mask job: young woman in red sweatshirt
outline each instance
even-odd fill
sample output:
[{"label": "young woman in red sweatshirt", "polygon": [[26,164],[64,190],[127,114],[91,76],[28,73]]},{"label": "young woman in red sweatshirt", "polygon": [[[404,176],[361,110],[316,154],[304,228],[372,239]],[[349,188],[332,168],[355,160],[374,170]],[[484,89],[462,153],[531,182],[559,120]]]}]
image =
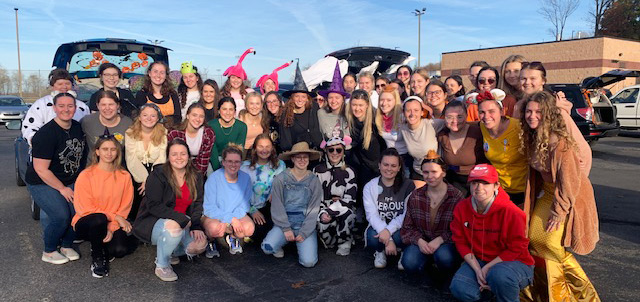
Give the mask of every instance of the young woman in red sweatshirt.
[{"label": "young woman in red sweatshirt", "polygon": [[462,301],[478,301],[486,295],[485,291],[491,291],[496,297],[497,301],[519,301],[519,292],[531,283],[533,276],[533,266],[534,262],[528,250],[529,241],[525,233],[525,213],[510,201],[509,196],[500,186],[497,172],[493,166],[485,164],[475,165],[468,177],[472,196],[459,202],[455,208],[451,225],[452,237],[458,251],[465,261],[453,278],[450,288],[455,298]]}]

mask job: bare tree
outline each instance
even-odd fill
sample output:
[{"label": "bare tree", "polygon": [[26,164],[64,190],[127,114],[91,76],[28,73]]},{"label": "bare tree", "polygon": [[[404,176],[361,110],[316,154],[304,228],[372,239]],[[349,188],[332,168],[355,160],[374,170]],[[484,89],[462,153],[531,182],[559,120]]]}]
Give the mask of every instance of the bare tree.
[{"label": "bare tree", "polygon": [[549,31],[555,38],[558,41],[562,40],[563,33],[568,17],[579,7],[579,0],[541,0],[541,7],[538,12],[553,25],[549,30]]},{"label": "bare tree", "polygon": [[0,94],[7,94],[11,92],[11,86],[12,88],[11,79],[7,70],[1,66],[0,67]]},{"label": "bare tree", "polygon": [[41,75],[36,73],[37,74],[32,74],[27,77],[25,81],[25,91],[31,94],[38,96],[40,96],[44,90],[45,90],[47,85],[46,80]]},{"label": "bare tree", "polygon": [[587,20],[594,25],[594,36],[599,36],[601,33],[601,26],[602,20],[606,11],[610,8],[614,0],[593,0],[593,5],[588,13],[589,17]]}]

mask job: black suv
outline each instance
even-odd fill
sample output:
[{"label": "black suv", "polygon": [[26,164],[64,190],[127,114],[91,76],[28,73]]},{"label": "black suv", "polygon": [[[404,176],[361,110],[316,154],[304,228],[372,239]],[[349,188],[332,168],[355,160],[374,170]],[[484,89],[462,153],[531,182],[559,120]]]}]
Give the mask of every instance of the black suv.
[{"label": "black suv", "polygon": [[628,77],[637,77],[639,72],[630,70],[612,70],[600,76],[587,78],[580,84],[551,84],[547,87],[556,92],[563,91],[568,100],[574,104],[571,110],[571,115],[583,135],[589,144],[593,144],[599,139],[605,137],[617,136],[620,131],[620,124],[616,117],[616,107],[612,105],[603,88],[604,87],[623,80]]}]

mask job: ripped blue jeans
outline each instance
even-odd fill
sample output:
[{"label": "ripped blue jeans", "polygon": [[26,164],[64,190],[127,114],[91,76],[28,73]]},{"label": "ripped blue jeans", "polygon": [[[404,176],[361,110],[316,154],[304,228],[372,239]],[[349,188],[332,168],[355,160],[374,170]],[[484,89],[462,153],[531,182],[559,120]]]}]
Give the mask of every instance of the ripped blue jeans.
[{"label": "ripped blue jeans", "polygon": [[188,227],[177,231],[173,231],[165,229],[165,223],[170,219],[158,219],[153,228],[151,239],[152,244],[157,246],[156,266],[160,268],[170,267],[170,260],[171,256],[181,256],[186,254],[186,248],[193,240],[190,234],[190,231]]}]

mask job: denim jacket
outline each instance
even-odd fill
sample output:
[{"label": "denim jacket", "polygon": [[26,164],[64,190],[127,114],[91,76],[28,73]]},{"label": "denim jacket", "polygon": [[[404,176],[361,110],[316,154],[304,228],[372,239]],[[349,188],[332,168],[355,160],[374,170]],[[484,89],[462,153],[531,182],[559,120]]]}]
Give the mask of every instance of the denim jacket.
[{"label": "denim jacket", "polygon": [[273,223],[284,231],[292,230],[296,235],[300,235],[305,239],[314,233],[316,228],[316,224],[323,192],[320,181],[315,174],[310,173],[303,179],[299,181],[293,176],[289,168],[274,178],[272,189],[271,212]]}]

